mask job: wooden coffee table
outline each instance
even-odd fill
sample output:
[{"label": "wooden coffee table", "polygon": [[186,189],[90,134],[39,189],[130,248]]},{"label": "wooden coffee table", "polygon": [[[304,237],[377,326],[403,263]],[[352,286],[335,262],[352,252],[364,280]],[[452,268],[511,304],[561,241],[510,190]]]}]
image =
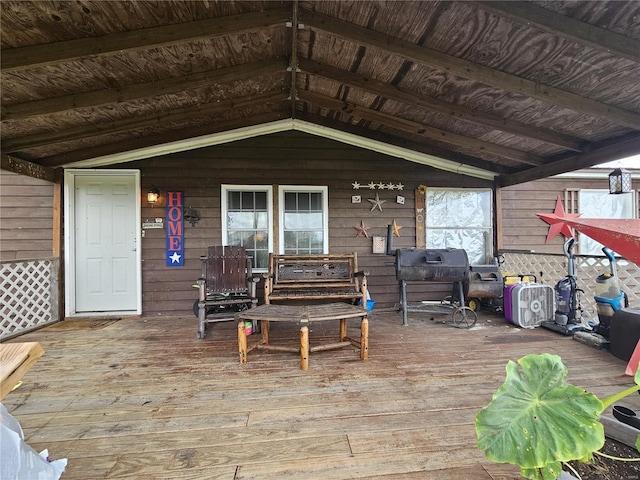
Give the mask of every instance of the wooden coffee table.
[{"label": "wooden coffee table", "polygon": [[[245,364],[247,360],[247,353],[254,349],[258,349],[299,353],[301,358],[301,370],[308,370],[309,353],[334,349],[353,345],[360,348],[360,358],[365,361],[368,357],[368,311],[364,308],[344,303],[331,303],[329,304],[305,305],[300,306],[294,305],[266,304],[237,313],[239,358],[241,364]],[[295,323],[300,327],[300,347],[269,345],[269,325],[271,321]],[[320,345],[309,348],[309,325],[314,322],[340,320],[339,335],[339,342]],[[260,321],[261,329],[261,340],[248,347],[245,325],[246,320]],[[360,341],[347,337],[347,322],[348,318],[361,318],[360,327]]]}]

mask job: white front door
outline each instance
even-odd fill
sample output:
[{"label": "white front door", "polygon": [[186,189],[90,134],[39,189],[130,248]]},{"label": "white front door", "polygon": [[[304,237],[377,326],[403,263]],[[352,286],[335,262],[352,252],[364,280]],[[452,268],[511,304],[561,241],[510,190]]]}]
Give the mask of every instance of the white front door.
[{"label": "white front door", "polygon": [[79,174],[74,176],[73,222],[75,253],[74,259],[75,267],[75,292],[69,292],[75,295],[75,313],[98,312],[117,312],[137,311],[139,306],[138,257],[137,176],[130,174]]}]

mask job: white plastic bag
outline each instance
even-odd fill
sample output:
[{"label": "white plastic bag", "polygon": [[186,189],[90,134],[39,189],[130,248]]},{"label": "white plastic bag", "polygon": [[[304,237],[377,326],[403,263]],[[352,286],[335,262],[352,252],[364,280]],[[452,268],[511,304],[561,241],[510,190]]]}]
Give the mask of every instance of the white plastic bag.
[{"label": "white plastic bag", "polygon": [[51,462],[48,461],[48,451],[45,450],[39,454],[32,448],[24,442],[24,436],[19,423],[14,417],[10,415],[4,406],[0,402],[0,480],[58,480],[64,471],[67,464],[67,459],[62,459]]}]

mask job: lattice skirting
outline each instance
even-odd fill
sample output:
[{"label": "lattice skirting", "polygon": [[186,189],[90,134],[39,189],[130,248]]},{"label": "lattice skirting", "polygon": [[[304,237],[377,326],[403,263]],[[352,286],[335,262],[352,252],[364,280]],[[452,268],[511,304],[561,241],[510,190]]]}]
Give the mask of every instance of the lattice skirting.
[{"label": "lattice skirting", "polygon": [[[505,274],[535,274],[539,283],[555,286],[556,282],[567,275],[567,258],[563,255],[522,252],[506,252],[501,254],[505,260],[500,269]],[[595,293],[596,279],[599,275],[610,271],[609,260],[603,256],[575,255],[576,263],[576,272],[578,288],[584,291],[581,295],[581,304],[588,318],[597,316],[596,310]],[[617,259],[616,264],[617,273],[623,290],[627,294],[630,306],[640,309],[640,268],[633,263],[622,259]]]},{"label": "lattice skirting", "polygon": [[0,273],[1,282],[0,323],[0,340],[15,336],[30,330],[59,320],[58,309],[58,281],[59,259],[55,258],[42,259],[20,260],[6,262],[2,262]]}]

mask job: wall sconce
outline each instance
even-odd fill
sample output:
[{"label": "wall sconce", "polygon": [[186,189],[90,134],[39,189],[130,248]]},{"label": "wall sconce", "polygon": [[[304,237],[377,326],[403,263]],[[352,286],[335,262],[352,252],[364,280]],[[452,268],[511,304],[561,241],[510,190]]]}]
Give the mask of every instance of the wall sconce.
[{"label": "wall sconce", "polygon": [[609,190],[610,194],[618,194],[627,193],[631,192],[631,173],[621,168],[617,168],[609,174]]},{"label": "wall sconce", "polygon": [[147,200],[149,204],[154,205],[158,202],[159,198],[160,191],[157,187],[152,185],[152,187],[151,188],[147,194]]}]

